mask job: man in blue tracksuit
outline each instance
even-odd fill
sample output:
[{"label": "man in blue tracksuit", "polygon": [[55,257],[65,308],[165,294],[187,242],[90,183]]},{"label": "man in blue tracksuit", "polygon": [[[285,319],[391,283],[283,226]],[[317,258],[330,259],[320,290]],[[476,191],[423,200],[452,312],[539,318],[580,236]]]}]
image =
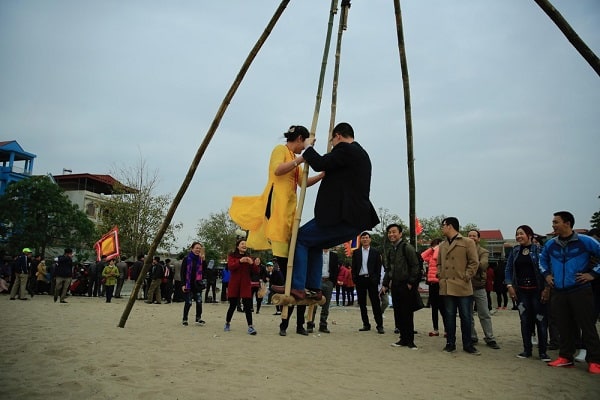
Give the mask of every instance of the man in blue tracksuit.
[{"label": "man in blue tracksuit", "polygon": [[553,294],[551,300],[551,307],[557,318],[560,337],[559,342],[559,357],[547,365],[555,367],[572,367],[577,333],[576,329],[580,329],[582,339],[587,348],[586,360],[589,366],[589,373],[600,374],[600,340],[595,325],[593,303],[593,294],[590,282],[595,279],[600,279],[600,265],[597,260],[600,259],[600,243],[591,237],[584,235],[579,235],[573,231],[574,217],[570,212],[564,211],[555,212],[552,222],[552,226],[557,236],[545,244],[540,257],[539,268],[548,285],[553,288]]}]

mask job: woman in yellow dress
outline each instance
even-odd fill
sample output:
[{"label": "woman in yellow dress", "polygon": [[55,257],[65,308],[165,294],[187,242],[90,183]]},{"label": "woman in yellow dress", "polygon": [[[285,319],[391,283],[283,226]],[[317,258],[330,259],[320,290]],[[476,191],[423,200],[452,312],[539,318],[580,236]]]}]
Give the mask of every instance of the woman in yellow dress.
[{"label": "woman in yellow dress", "polygon": [[[232,219],[243,229],[248,231],[247,246],[255,250],[262,250],[271,249],[275,257],[282,258],[287,258],[289,250],[293,220],[295,215],[297,199],[297,188],[301,180],[303,158],[300,154],[304,148],[304,140],[309,137],[309,132],[304,126],[291,126],[284,135],[287,141],[285,145],[277,145],[273,150],[270,157],[268,182],[261,196],[234,196],[229,212]],[[323,178],[324,172],[309,178],[306,186],[311,186]],[[279,264],[283,268],[286,264]]]}]

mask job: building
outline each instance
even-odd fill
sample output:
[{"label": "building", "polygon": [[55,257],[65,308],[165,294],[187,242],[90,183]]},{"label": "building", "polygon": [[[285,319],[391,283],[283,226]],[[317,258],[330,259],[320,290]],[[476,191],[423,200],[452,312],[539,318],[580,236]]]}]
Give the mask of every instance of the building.
[{"label": "building", "polygon": [[8,186],[12,183],[17,182],[32,176],[34,161],[36,155],[25,151],[17,142],[15,139],[10,141],[0,141],[0,195],[4,194]]},{"label": "building", "polygon": [[490,261],[498,261],[504,259],[504,247],[505,241],[502,234],[500,230],[480,230],[480,237],[483,242],[484,240],[484,245],[489,252],[489,257]]},{"label": "building", "polygon": [[58,185],[64,190],[65,194],[73,204],[77,205],[88,217],[91,220],[96,224],[100,223],[101,211],[101,203],[106,200],[104,197],[115,193],[115,187],[121,187],[128,191],[134,190],[124,186],[110,175],[103,175],[83,173],[81,174],[74,174],[54,175],[53,177]]}]

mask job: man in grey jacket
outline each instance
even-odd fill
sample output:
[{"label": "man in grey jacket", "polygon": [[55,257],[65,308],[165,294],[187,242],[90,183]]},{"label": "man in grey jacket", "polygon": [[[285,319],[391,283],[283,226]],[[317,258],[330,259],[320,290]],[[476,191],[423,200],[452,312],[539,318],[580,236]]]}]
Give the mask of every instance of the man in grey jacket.
[{"label": "man in grey jacket", "polygon": [[[468,238],[472,239],[476,244],[479,258],[479,266],[477,271],[471,281],[473,289],[473,299],[477,311],[477,315],[484,333],[484,340],[487,346],[493,349],[500,349],[494,337],[492,325],[492,321],[490,312],[488,308],[487,295],[485,288],[486,284],[489,254],[489,251],[480,245],[480,231],[473,229],[468,232]],[[472,314],[471,321],[471,335],[472,343],[476,344],[478,340],[477,332],[475,328],[474,316]]]}]

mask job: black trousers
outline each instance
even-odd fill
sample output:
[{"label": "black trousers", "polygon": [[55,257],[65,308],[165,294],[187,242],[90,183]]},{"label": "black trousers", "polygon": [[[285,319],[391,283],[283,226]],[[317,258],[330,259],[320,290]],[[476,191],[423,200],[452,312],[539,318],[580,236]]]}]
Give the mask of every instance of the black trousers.
[{"label": "black trousers", "polygon": [[369,297],[375,322],[377,327],[383,327],[383,321],[379,296],[378,283],[374,282],[368,277],[363,277],[359,276],[356,283],[357,299],[360,309],[363,326],[370,327],[370,323],[367,308],[367,295]]},{"label": "black trousers", "polygon": [[412,290],[417,290],[417,288],[408,289],[407,283],[399,283],[391,287],[392,299],[395,323],[397,328],[400,330],[400,341],[404,344],[414,344],[414,318]]}]

